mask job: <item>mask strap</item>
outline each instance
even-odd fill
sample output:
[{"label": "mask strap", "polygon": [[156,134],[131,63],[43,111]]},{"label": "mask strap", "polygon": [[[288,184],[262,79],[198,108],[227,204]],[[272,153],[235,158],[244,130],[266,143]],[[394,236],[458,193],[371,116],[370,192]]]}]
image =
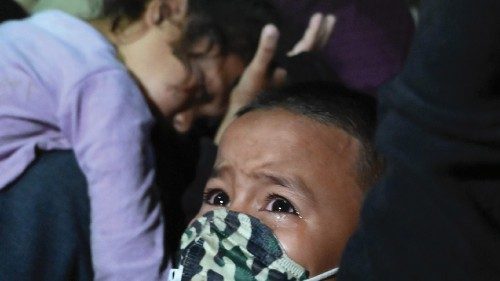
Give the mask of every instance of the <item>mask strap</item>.
[{"label": "mask strap", "polygon": [[337,267],[311,278],[306,279],[303,281],[320,281],[330,277],[335,277],[339,269],[338,267]]},{"label": "mask strap", "polygon": [[183,272],[184,267],[182,265],[177,269],[171,269],[168,275],[168,277],[167,281],[181,281],[181,279]]}]

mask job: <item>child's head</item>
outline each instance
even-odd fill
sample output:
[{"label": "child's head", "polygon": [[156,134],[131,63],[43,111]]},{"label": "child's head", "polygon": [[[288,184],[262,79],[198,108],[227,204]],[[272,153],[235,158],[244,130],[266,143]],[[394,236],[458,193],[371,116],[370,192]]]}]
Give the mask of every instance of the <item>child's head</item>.
[{"label": "child's head", "polygon": [[188,19],[181,45],[182,49],[190,51],[186,54],[195,67],[201,72],[201,79],[204,86],[206,99],[196,107],[178,114],[174,123],[177,130],[183,132],[189,130],[192,121],[201,117],[222,117],[226,110],[229,98],[229,92],[238,80],[244,69],[253,57],[257,48],[261,31],[266,24],[272,23],[279,26],[279,17],[277,11],[269,0],[189,0]]},{"label": "child's head", "polygon": [[308,270],[312,276],[337,265],[346,242],[355,229],[364,193],[378,177],[380,168],[378,159],[373,148],[372,140],[375,124],[375,103],[369,98],[334,85],[308,83],[289,87],[278,92],[265,93],[255,102],[241,112],[239,117],[230,125],[222,138],[213,173],[205,188],[204,202],[198,217],[209,211],[222,206],[230,210],[248,214],[257,218],[272,229],[289,256]]},{"label": "child's head", "polygon": [[174,52],[175,47],[180,41],[183,28],[186,20],[187,0],[106,0],[103,4],[103,18],[95,21],[96,26],[113,42],[125,64],[139,83],[149,101],[166,117],[171,117],[187,105],[196,92],[197,81],[190,74],[186,64]]}]

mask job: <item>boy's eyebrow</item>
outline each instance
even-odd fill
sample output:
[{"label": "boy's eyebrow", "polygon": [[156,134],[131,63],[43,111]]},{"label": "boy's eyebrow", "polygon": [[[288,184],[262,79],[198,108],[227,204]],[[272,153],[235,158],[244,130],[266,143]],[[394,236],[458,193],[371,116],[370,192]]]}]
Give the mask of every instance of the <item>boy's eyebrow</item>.
[{"label": "boy's eyebrow", "polygon": [[279,186],[292,189],[297,190],[301,192],[306,196],[312,198],[312,194],[311,190],[309,190],[301,179],[297,177],[291,176],[291,177],[279,175],[271,174],[273,173],[264,172],[263,171],[262,176],[269,180],[273,183]]},{"label": "boy's eyebrow", "polygon": [[[299,177],[278,175],[274,174],[270,172],[264,171],[265,172],[260,172],[255,176],[258,178],[263,178],[276,185],[286,188],[299,191],[301,193],[306,197],[314,201],[315,199],[312,192]],[[217,178],[220,177],[223,171],[228,169],[228,167],[222,164],[218,164],[216,163],[212,169],[209,179]]]}]

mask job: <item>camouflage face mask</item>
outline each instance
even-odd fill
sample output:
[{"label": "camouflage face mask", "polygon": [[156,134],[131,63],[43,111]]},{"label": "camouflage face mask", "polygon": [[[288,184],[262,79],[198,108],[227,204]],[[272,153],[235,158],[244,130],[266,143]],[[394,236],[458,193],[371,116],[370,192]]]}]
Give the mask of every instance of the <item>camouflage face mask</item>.
[{"label": "camouflage face mask", "polygon": [[307,279],[309,274],[307,270],[287,256],[271,229],[262,223],[256,218],[240,213],[229,211],[223,208],[209,212],[191,224],[182,236],[179,268],[172,270],[169,280],[176,281],[192,280],[196,281],[241,280],[269,281],[280,280],[322,280],[335,274],[337,269],[331,270],[313,278]]}]

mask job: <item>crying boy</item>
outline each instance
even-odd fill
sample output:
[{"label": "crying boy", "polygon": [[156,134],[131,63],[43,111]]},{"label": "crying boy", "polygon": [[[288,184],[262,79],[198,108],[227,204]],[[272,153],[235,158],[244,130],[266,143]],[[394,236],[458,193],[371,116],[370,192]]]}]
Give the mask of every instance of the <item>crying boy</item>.
[{"label": "crying boy", "polygon": [[239,112],[238,117],[228,128],[222,137],[212,175],[205,188],[203,205],[196,219],[185,232],[182,239],[180,265],[179,270],[174,270],[176,280],[321,280],[333,277],[348,239],[355,230],[364,194],[378,177],[382,166],[374,149],[372,140],[376,122],[375,103],[370,97],[352,92],[338,85],[315,82],[290,86],[281,90],[263,94],[256,101]]}]

